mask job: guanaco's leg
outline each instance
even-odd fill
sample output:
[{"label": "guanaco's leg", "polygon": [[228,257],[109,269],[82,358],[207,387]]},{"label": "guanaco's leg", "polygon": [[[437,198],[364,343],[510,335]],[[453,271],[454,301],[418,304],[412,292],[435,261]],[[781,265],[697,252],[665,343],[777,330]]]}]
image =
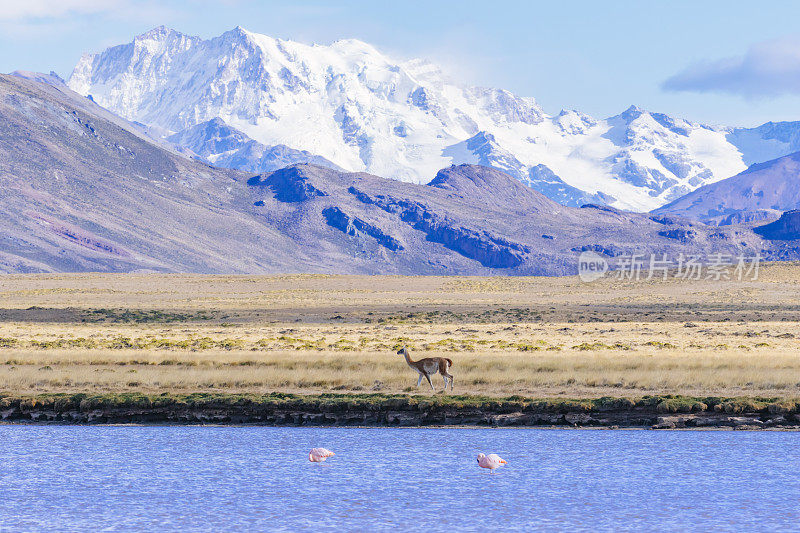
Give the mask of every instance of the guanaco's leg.
[{"label": "guanaco's leg", "polygon": [[444,374],[443,375],[443,376],[445,380],[445,389],[447,388],[448,380],[449,380],[451,390],[452,390],[453,384],[453,376],[448,373]]},{"label": "guanaco's leg", "polygon": [[431,375],[425,374],[425,378],[426,378],[428,382],[431,387],[432,390],[435,391],[435,387],[433,385],[430,376]]},{"label": "guanaco's leg", "polygon": [[421,383],[423,378],[423,374],[420,373],[419,376],[417,384],[417,387],[419,387]]}]

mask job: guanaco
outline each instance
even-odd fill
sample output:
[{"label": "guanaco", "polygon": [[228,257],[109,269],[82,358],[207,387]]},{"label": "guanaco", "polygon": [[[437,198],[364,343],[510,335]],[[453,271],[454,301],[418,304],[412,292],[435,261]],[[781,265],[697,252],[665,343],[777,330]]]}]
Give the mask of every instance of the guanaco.
[{"label": "guanaco", "polygon": [[419,374],[417,385],[418,388],[422,381],[423,377],[427,380],[433,390],[435,391],[430,375],[435,375],[437,372],[441,374],[444,380],[444,390],[447,389],[448,380],[449,380],[451,392],[453,389],[453,376],[448,372],[453,363],[451,359],[442,357],[423,358],[417,361],[412,360],[406,347],[404,347],[396,353],[404,356],[408,366],[416,370]]}]

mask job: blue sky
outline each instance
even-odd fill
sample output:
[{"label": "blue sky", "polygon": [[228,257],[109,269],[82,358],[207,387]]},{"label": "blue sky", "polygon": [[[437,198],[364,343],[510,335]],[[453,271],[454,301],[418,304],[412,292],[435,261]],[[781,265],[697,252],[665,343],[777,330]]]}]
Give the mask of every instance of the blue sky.
[{"label": "blue sky", "polygon": [[136,35],[161,24],[208,38],[239,25],[252,31],[305,42],[328,43],[339,38],[358,38],[397,58],[424,57],[440,63],[452,77],[463,82],[505,88],[519,94],[535,97],[549,114],[564,108],[577,109],[599,118],[617,114],[631,105],[707,123],[734,125],[755,125],[770,120],[800,120],[800,2],[772,1],[765,3],[726,1],[491,1],[407,1],[390,3],[350,0],[281,2],[246,0],[0,0],[0,72],[23,70],[53,71],[66,77],[82,53],[129,41]]}]

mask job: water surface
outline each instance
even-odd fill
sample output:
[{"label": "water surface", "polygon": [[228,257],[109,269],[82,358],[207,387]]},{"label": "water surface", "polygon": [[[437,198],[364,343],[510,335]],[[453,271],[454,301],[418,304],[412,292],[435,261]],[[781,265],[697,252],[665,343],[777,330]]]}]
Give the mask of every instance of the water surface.
[{"label": "water surface", "polygon": [[[800,433],[711,431],[697,432],[507,429],[266,428],[252,427],[130,427],[18,426],[0,426],[0,531],[128,531],[313,530],[386,531],[585,530],[783,530],[800,528],[800,473]],[[493,476],[476,467],[475,454],[497,452],[510,463]],[[332,449],[338,454],[323,465],[308,463],[307,451],[316,445]]]}]

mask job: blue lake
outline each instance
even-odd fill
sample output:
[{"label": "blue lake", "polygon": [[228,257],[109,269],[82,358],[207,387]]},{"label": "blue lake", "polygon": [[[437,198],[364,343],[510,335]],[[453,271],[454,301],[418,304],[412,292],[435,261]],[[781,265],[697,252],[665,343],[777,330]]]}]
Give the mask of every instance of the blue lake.
[{"label": "blue lake", "polygon": [[[240,427],[97,427],[0,425],[0,531],[190,531],[253,530],[276,531],[367,531],[606,530],[800,530],[800,434],[779,432],[484,429],[280,428]],[[478,468],[474,457],[480,452],[499,453],[509,464],[493,475]],[[308,463],[307,452],[315,445],[330,448],[338,454],[323,465]]]}]

